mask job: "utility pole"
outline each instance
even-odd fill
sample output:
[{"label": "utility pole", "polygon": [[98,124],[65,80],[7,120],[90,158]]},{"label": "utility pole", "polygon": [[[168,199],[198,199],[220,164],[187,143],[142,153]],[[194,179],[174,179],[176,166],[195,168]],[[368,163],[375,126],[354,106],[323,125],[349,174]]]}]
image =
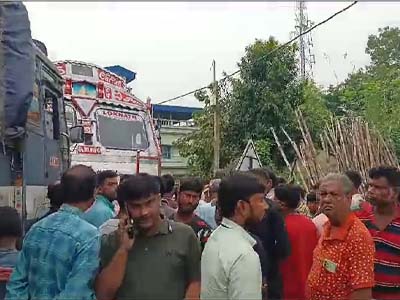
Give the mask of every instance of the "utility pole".
[{"label": "utility pole", "polygon": [[[300,73],[303,80],[306,78],[306,61],[305,48],[306,48],[304,35],[300,36],[300,45],[299,49],[300,53]],[[299,33],[302,34],[306,28],[307,25],[305,23],[304,13],[305,5],[304,1],[300,0],[298,3],[299,21]]]},{"label": "utility pole", "polygon": [[213,169],[214,177],[219,169],[220,155],[220,115],[218,99],[218,84],[216,78],[216,63],[214,59],[212,64],[213,74],[213,87],[214,109],[214,158]]},{"label": "utility pole", "polygon": [[[313,42],[311,33],[307,33],[309,34],[302,35],[299,39],[300,76],[303,81],[307,78],[313,77],[313,66],[315,63],[315,57],[312,53]],[[295,15],[296,27],[295,35],[302,34],[311,26],[312,26],[312,22],[308,18],[306,2],[303,0],[297,0],[296,3],[296,11]]]}]

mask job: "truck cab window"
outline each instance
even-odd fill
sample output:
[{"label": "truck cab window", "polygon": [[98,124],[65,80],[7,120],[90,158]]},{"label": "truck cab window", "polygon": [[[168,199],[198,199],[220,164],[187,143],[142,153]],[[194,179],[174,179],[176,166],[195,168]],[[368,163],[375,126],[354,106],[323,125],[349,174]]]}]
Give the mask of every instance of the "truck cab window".
[{"label": "truck cab window", "polygon": [[65,105],[65,112],[67,124],[68,128],[69,127],[75,126],[77,123],[77,118],[75,109],[69,105]]},{"label": "truck cab window", "polygon": [[58,99],[56,95],[55,95],[50,91],[46,89],[45,90],[45,100],[44,104],[45,124],[45,131],[48,138],[56,140],[59,140],[60,134],[59,114],[58,105]]},{"label": "truck cab window", "polygon": [[84,144],[87,145],[93,145],[93,134],[91,134],[85,133],[84,136]]}]

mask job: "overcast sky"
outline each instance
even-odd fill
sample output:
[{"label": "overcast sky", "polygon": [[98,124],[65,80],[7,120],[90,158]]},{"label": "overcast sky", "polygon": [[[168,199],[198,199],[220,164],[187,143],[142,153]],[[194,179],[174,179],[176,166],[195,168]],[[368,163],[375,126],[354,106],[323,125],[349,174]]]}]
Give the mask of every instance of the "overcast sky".
[{"label": "overcast sky", "polygon": [[[220,78],[222,71],[231,72],[236,70],[238,60],[243,56],[245,47],[257,39],[266,39],[272,35],[282,42],[287,42],[295,28],[295,2],[158,2],[92,2],[88,3],[76,2],[53,3],[25,2],[29,12],[33,37],[45,42],[51,60],[71,59],[94,63],[103,66],[119,64],[137,72],[137,78],[132,84],[133,92],[144,101],[150,95],[154,104],[208,84],[212,81],[211,63],[214,58],[217,64],[217,73]],[[392,2],[359,2],[349,10],[313,31],[312,36],[313,43],[312,52],[315,56],[314,75],[316,82],[325,87],[343,80],[353,70],[368,64],[369,60],[365,52],[368,35],[376,33],[379,27],[390,26],[400,26],[400,3]],[[317,23],[351,2],[307,2],[307,11],[309,19]],[[193,106],[201,106],[191,95],[169,104]]]}]

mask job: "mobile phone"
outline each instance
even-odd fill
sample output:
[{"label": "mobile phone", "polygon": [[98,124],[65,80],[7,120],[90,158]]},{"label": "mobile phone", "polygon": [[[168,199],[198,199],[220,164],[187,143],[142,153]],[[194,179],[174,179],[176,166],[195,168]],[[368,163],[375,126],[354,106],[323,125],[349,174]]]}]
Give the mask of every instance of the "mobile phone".
[{"label": "mobile phone", "polygon": [[138,230],[133,219],[130,214],[126,204],[125,202],[125,208],[128,215],[128,224],[127,232],[130,239],[133,239],[138,234]]},{"label": "mobile phone", "polygon": [[135,237],[138,233],[137,228],[134,223],[133,219],[129,218],[128,220],[129,224],[128,222],[128,227],[127,232],[130,239],[136,238]]}]

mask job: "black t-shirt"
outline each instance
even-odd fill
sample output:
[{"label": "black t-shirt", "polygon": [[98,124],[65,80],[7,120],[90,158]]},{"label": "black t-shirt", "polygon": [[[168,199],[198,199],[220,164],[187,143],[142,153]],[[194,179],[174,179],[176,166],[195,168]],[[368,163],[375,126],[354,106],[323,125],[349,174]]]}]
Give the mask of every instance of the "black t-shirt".
[{"label": "black t-shirt", "polygon": [[[193,229],[201,245],[202,251],[204,248],[205,244],[210,236],[212,232],[212,230],[210,226],[202,219],[196,215],[194,215],[190,223],[186,223]],[[176,221],[176,214],[175,214],[170,218],[175,221]]]},{"label": "black t-shirt", "polygon": [[270,207],[264,219],[258,224],[250,228],[250,232],[255,235],[261,240],[267,255],[268,267],[267,275],[268,287],[268,297],[271,299],[282,299],[283,291],[283,285],[279,267],[279,263],[290,255],[290,243],[284,220],[277,208],[274,202],[269,199],[266,199]]},{"label": "black t-shirt", "polygon": [[250,235],[256,240],[256,244],[253,247],[254,251],[258,254],[260,261],[262,273],[263,278],[267,278],[268,268],[268,257],[263,245],[263,244],[259,237],[249,232]]}]

